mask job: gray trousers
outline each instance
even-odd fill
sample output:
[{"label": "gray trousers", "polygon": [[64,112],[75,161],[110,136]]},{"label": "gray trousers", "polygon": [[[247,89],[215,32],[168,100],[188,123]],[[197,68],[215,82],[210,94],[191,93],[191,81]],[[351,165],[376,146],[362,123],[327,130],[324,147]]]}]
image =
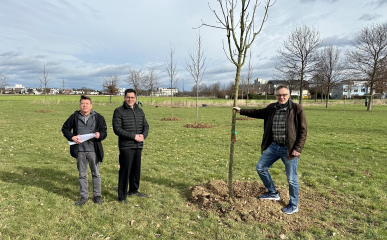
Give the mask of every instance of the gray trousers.
[{"label": "gray trousers", "polygon": [[97,163],[96,159],[96,155],[95,152],[78,152],[77,162],[77,166],[79,173],[79,179],[80,193],[81,197],[86,198],[88,198],[88,191],[87,168],[87,163],[89,163],[90,168],[92,176],[93,188],[93,195],[94,197],[101,196],[101,178],[99,172],[99,160]]}]

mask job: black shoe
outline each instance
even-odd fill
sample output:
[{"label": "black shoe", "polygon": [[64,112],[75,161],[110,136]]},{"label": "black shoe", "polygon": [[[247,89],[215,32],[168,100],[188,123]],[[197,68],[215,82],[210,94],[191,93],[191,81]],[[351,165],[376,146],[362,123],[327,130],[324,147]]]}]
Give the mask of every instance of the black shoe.
[{"label": "black shoe", "polygon": [[101,198],[101,196],[97,196],[93,198],[93,202],[97,204],[102,204],[103,202]]},{"label": "black shoe", "polygon": [[119,200],[117,201],[121,204],[126,204],[127,203],[126,199],[124,200]]},{"label": "black shoe", "polygon": [[128,194],[129,196],[133,196],[134,195],[140,197],[147,197],[147,194],[141,193],[137,191],[138,192],[133,192]]},{"label": "black shoe", "polygon": [[85,204],[88,200],[88,198],[81,197],[75,204],[77,206],[81,206]]}]

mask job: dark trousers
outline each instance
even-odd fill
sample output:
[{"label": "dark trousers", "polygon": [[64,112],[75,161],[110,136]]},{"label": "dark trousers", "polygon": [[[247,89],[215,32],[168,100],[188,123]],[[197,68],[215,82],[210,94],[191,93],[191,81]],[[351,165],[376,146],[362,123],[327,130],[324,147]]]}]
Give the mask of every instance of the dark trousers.
[{"label": "dark trousers", "polygon": [[[120,165],[119,173],[118,186],[118,197],[119,201],[126,199],[128,193],[134,193],[138,191],[139,187],[140,180],[141,162],[141,157],[142,149],[120,149],[119,161]],[[129,192],[127,192],[129,183]]]}]

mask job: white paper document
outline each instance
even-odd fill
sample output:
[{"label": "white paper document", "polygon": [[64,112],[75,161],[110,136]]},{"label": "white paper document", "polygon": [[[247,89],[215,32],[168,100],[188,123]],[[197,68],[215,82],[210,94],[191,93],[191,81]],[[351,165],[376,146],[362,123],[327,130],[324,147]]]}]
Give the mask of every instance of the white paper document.
[{"label": "white paper document", "polygon": [[[84,142],[95,137],[95,133],[90,133],[92,134],[88,134],[80,135],[81,141],[82,142]],[[72,141],[68,141],[69,145],[75,145],[76,143]]]}]

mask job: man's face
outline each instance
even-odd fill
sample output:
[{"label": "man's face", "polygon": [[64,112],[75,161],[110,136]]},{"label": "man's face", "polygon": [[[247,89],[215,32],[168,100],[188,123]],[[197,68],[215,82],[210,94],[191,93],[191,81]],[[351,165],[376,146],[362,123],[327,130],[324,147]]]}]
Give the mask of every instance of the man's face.
[{"label": "man's face", "polygon": [[86,99],[82,99],[80,103],[80,110],[83,115],[88,115],[90,112],[92,108],[92,105],[90,100]]},{"label": "man's face", "polygon": [[133,92],[129,92],[129,94],[128,92],[124,98],[126,103],[131,107],[133,107],[136,101],[136,97],[134,93]]},{"label": "man's face", "polygon": [[288,100],[290,96],[289,97],[289,92],[287,88],[282,88],[278,90],[277,90],[275,95],[277,100],[279,104],[285,104]]}]

